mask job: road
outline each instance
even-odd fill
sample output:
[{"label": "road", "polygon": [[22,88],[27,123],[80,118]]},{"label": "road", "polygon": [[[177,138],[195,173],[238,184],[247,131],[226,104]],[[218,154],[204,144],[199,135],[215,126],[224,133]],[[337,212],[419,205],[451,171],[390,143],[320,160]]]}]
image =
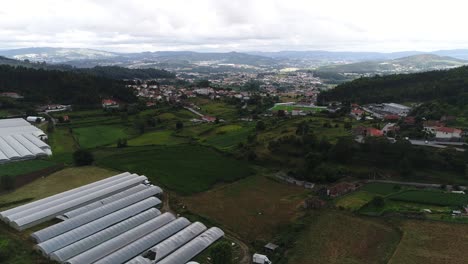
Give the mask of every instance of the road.
[{"label": "road", "polygon": [[193,113],[201,117],[205,116],[204,115],[192,108],[188,107],[184,107],[184,108]]},{"label": "road", "polygon": [[[443,185],[441,184],[431,184],[427,183],[407,182],[400,181],[382,180],[367,180],[367,182],[386,183],[394,184],[411,186],[425,188],[439,188]],[[465,186],[459,186],[460,188],[464,190],[468,188]],[[451,188],[454,186],[450,185],[446,185],[447,188]]]},{"label": "road", "polygon": [[[446,145],[457,146],[462,146],[465,144],[461,142],[442,142],[432,141],[416,140],[409,140],[410,143],[414,145],[425,146],[437,148],[449,148]],[[463,152],[466,150],[462,148],[453,148],[458,151]],[[442,144],[446,144],[444,145],[440,145]]]}]

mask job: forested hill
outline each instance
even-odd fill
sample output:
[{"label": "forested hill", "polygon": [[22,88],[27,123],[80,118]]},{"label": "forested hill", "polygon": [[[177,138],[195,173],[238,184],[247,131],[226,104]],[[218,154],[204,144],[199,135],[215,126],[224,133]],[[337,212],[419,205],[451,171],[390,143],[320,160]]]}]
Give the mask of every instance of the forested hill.
[{"label": "forested hill", "polygon": [[28,68],[50,70],[70,71],[89,74],[97,76],[109,78],[118,80],[125,79],[138,79],[175,78],[175,74],[165,70],[159,69],[148,68],[144,69],[131,69],[122,67],[114,66],[98,66],[91,68],[76,68],[69,65],[61,64],[49,64],[42,62],[33,62],[11,59],[4,57],[0,56],[0,65],[19,66]]},{"label": "forested hill", "polygon": [[402,102],[426,102],[434,100],[438,100],[449,104],[463,106],[468,104],[468,66],[464,66],[456,69],[409,74],[403,74],[383,76],[379,76],[368,78],[361,78],[338,86],[334,89],[321,93],[318,99],[321,103],[332,101],[346,101],[360,103]]},{"label": "forested hill", "polygon": [[17,92],[23,95],[26,101],[37,103],[55,103],[81,105],[95,105],[100,103],[102,98],[107,97],[112,97],[127,102],[133,102],[137,100],[131,88],[126,88],[122,82],[106,78],[83,73],[79,73],[72,71],[47,70],[22,67],[15,67],[4,65],[0,65],[0,92]]},{"label": "forested hill", "polygon": [[163,78],[167,78],[171,79],[176,77],[175,74],[165,70],[148,68],[146,69],[133,69],[115,66],[97,66],[92,68],[74,68],[75,71],[86,73],[93,75],[114,79],[120,80],[125,79],[148,79]]}]

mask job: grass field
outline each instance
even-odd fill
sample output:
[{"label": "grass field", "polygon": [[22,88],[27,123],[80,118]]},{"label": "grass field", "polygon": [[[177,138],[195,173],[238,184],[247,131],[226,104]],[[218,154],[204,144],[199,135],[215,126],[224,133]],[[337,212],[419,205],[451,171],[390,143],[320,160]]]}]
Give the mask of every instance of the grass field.
[{"label": "grass field", "polygon": [[185,145],[144,147],[131,147],[123,149],[113,149],[103,150],[97,153],[97,161],[99,165],[123,171],[130,171],[148,176],[153,181],[181,194],[189,194],[207,190],[215,184],[223,182],[230,182],[247,176],[251,174],[251,170],[246,162],[233,159],[223,155],[209,148],[195,145]]},{"label": "grass field", "polygon": [[298,207],[306,196],[307,192],[305,189],[280,183],[260,175],[256,175],[241,180],[234,183],[221,186],[209,191],[195,195],[181,198],[182,203],[191,211],[195,213],[213,220],[219,223],[238,234],[247,242],[252,242],[255,240],[264,240],[271,239],[274,235],[275,229],[281,225],[288,223],[298,215],[299,211]]},{"label": "grass field", "polygon": [[444,206],[462,206],[468,204],[468,196],[461,194],[447,193],[440,191],[413,190],[409,190],[390,196],[389,199],[399,201],[426,204]]},{"label": "grass field", "polygon": [[72,163],[72,154],[75,150],[75,142],[73,137],[69,132],[68,128],[61,128],[57,127],[53,133],[49,133],[49,143],[52,149],[52,153],[53,155],[51,159],[58,162],[65,163]]},{"label": "grass field", "polygon": [[295,264],[299,263],[303,264],[342,263],[352,264],[369,263],[387,263],[398,243],[400,238],[399,232],[395,229],[378,220],[370,218],[357,217],[350,214],[337,211],[320,211],[314,218],[311,224],[298,240],[290,255],[288,263]]},{"label": "grass field", "polygon": [[174,132],[167,130],[163,130],[165,131],[157,131],[146,133],[138,137],[132,139],[128,141],[128,145],[131,146],[157,145],[175,145],[185,143],[189,142],[188,141],[187,139],[180,137],[176,137],[171,134]]},{"label": "grass field", "polygon": [[56,163],[51,161],[37,159],[39,160],[33,160],[14,162],[0,165],[0,176],[6,175],[10,175],[14,176],[24,174],[30,173],[35,171],[43,169],[56,165]]},{"label": "grass field", "polygon": [[403,232],[401,241],[388,264],[439,264],[437,263],[451,264],[466,263],[466,256],[464,253],[468,247],[468,225],[460,224],[451,224],[434,221],[405,221],[400,225]]},{"label": "grass field", "polygon": [[354,211],[359,209],[363,206],[370,202],[376,195],[372,193],[364,191],[359,191],[340,197],[335,200],[335,205],[338,207],[342,207],[346,209]]},{"label": "grass field", "polygon": [[381,183],[370,183],[363,186],[362,186],[360,190],[384,196],[387,195],[397,192],[402,188],[398,186],[400,185],[393,184]]},{"label": "grass field", "polygon": [[111,126],[97,125],[99,126],[81,127],[72,129],[75,136],[79,144],[83,148],[92,148],[106,145],[115,144],[119,138],[125,138],[128,136],[126,133],[124,128],[117,126]]},{"label": "grass field", "polygon": [[227,125],[216,128],[213,132],[203,136],[205,138],[202,142],[220,149],[230,149],[234,147],[241,142],[245,142],[248,136],[253,130],[251,126],[246,127],[238,125]]},{"label": "grass field", "polygon": [[[40,199],[71,189],[76,188],[89,183],[97,181],[116,174],[116,172],[106,169],[89,166],[87,167],[67,168],[52,174],[46,177],[38,179],[9,193],[0,196],[0,211],[20,205],[22,200],[27,201]],[[12,204],[6,206],[4,204]]]},{"label": "grass field", "polygon": [[319,112],[324,110],[324,108],[318,107],[297,106],[292,105],[275,105],[274,107],[269,110],[274,111],[282,110],[290,112],[293,110],[298,110],[315,112]]}]

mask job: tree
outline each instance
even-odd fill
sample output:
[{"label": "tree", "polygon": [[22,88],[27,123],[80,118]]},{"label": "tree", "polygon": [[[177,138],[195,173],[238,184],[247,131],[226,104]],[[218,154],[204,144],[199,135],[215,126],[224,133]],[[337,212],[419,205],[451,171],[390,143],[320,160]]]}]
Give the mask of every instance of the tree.
[{"label": "tree", "polygon": [[385,205],[385,201],[384,198],[380,196],[378,196],[374,197],[371,201],[371,204],[375,206],[376,207],[380,208],[384,206]]},{"label": "tree", "polygon": [[184,126],[183,123],[184,122],[178,121],[177,120],[176,126],[176,130],[182,130]]},{"label": "tree", "polygon": [[232,249],[229,243],[225,242],[221,242],[213,246],[210,253],[212,261],[213,264],[232,264],[232,257],[233,259],[232,253]]},{"label": "tree", "polygon": [[83,149],[79,149],[73,153],[73,158],[75,165],[79,166],[83,166],[90,165],[94,162],[94,158],[92,153],[88,150]]},{"label": "tree", "polygon": [[8,175],[2,175],[0,179],[0,183],[3,189],[6,190],[13,190],[15,186],[15,177],[7,174]]},{"label": "tree", "polygon": [[412,169],[413,171],[412,165],[410,161],[407,157],[403,157],[405,158],[401,159],[398,165],[398,169],[399,173],[403,176],[408,176],[412,173]]},{"label": "tree", "polygon": [[53,133],[55,128],[54,124],[52,120],[51,119],[48,123],[47,127],[47,131],[50,133]]},{"label": "tree", "polygon": [[296,135],[298,135],[303,136],[308,134],[309,130],[309,124],[308,126],[307,122],[303,121],[304,122],[299,123],[296,130]]},{"label": "tree", "polygon": [[262,131],[266,129],[266,126],[264,122],[260,120],[260,122],[259,120],[256,124],[256,130],[258,131]]}]

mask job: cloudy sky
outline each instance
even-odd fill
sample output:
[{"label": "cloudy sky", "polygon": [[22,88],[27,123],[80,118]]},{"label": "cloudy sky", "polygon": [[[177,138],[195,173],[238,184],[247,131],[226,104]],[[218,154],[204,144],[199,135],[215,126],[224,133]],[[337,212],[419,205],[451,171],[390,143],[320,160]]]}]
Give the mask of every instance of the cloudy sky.
[{"label": "cloudy sky", "polygon": [[443,49],[468,48],[467,15],[468,2],[463,0],[310,0],[16,0],[12,1],[2,0],[0,12],[0,49],[28,47],[79,47],[128,52],[167,50],[234,51],[322,50],[341,51],[384,51],[420,50],[425,51]]}]

